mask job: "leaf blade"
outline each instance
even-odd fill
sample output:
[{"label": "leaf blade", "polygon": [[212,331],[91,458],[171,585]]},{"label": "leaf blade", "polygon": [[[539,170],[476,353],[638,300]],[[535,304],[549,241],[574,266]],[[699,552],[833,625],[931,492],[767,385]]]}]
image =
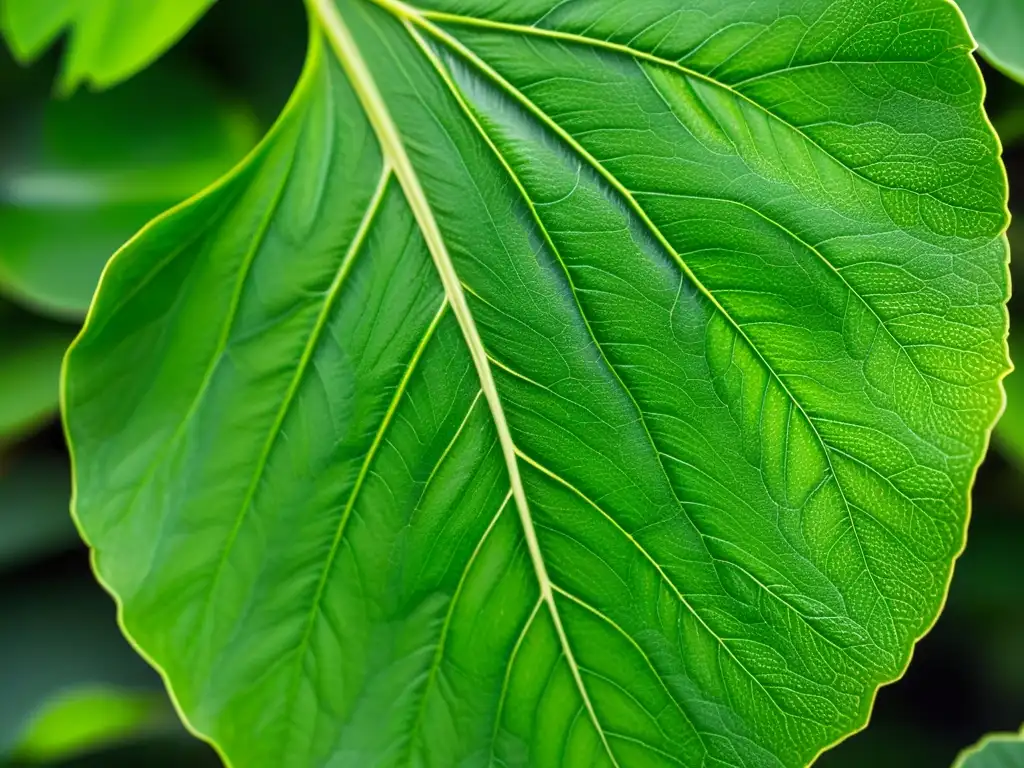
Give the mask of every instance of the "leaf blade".
[{"label": "leaf blade", "polygon": [[[68,425],[73,445],[88,435],[78,514],[101,559],[99,573],[124,598],[125,626],[168,673],[185,712],[239,764],[315,764],[347,754],[383,762],[637,765],[800,764],[865,721],[876,686],[901,674],[913,643],[933,620],[962,540],[967,491],[997,409],[1005,358],[1005,192],[966,197],[1000,175],[958,15],[936,2],[920,23],[945,24],[950,52],[941,65],[975,85],[948,95],[909,75],[904,86],[930,110],[971,116],[963,139],[943,160],[973,161],[978,173],[891,179],[921,147],[905,146],[885,163],[854,163],[834,133],[787,111],[785,121],[729,88],[626,51],[517,28],[464,29],[448,11],[348,1],[312,6],[324,14],[296,99],[258,157],[214,196],[161,221],[116,260],[87,332],[69,358]],[[146,292],[191,321],[192,343],[175,352],[187,396],[171,410],[130,392],[136,424],[105,450],[103,436],[125,429],[124,418],[89,407],[104,373],[84,373],[112,345],[157,364],[152,339],[170,320],[158,312],[140,329],[114,301],[130,272],[157,260],[161,242],[210,219],[177,269],[192,288],[156,278]],[[321,337],[314,331],[326,310],[307,298],[329,296],[388,166],[401,182],[383,196],[385,229],[375,224]],[[208,533],[183,552],[173,536],[154,537],[152,504],[174,529],[201,521]],[[123,445],[144,446],[146,474],[136,499]],[[265,236],[234,241],[225,218],[269,221]],[[711,67],[748,79],[741,46]],[[221,279],[235,285],[236,298],[206,324]],[[162,609],[157,598],[173,583],[190,585],[190,599]],[[272,156],[301,182],[260,181]],[[104,487],[95,470],[109,460],[123,469],[119,487]],[[382,325],[400,341],[359,350]],[[203,465],[186,489],[175,482],[175,467]],[[142,543],[151,553],[129,568],[123,552]],[[181,665],[181,642],[199,636],[188,670]],[[446,318],[436,314],[442,297],[465,306]],[[518,522],[501,510],[519,485]],[[755,82],[762,96],[769,81],[804,75],[773,72]],[[958,395],[972,404],[967,415],[946,413]],[[123,515],[141,527],[138,535],[114,530]],[[277,417],[293,386],[298,409]],[[259,207],[269,188],[282,190],[272,208]],[[179,413],[194,420],[165,440]],[[318,380],[294,376],[308,358]],[[245,519],[221,515],[241,498]],[[332,143],[340,119],[349,142]],[[333,37],[341,63],[323,54]],[[530,4],[491,13],[529,14]]]}]

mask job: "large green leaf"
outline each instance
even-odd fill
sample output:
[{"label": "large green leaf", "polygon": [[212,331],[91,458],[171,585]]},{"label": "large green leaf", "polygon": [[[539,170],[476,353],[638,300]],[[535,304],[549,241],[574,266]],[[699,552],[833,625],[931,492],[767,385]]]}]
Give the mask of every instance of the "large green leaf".
[{"label": "large green leaf", "polygon": [[97,89],[107,88],[135,74],[149,64],[180,38],[216,0],[4,0],[0,5],[0,29],[15,55],[26,64],[38,57],[66,29],[70,37],[60,86],[67,94],[83,83]]},{"label": "large green leaf", "polygon": [[1017,0],[956,0],[966,17],[982,53],[988,61],[1008,75],[1024,83],[1024,4]]},{"label": "large green leaf", "polygon": [[954,768],[1024,768],[1024,731],[1020,734],[992,734],[981,740],[978,744],[963,752],[956,762]]},{"label": "large green leaf", "polygon": [[258,140],[255,120],[189,69],[168,60],[107,93],[80,93],[68,100],[48,100],[46,83],[29,98],[12,99],[8,107],[15,117],[0,126],[0,290],[33,307],[58,316],[82,316],[87,309],[104,263],[118,246],[155,215],[195,193],[227,171]]},{"label": "large green leaf", "polygon": [[876,687],[901,675],[914,643],[936,619],[964,535],[970,486],[1002,400],[1008,287],[1004,174],[981,105],[982,85],[960,13],[946,0],[581,1],[432,0],[425,11],[390,0],[311,0],[311,42],[306,72],[279,123],[251,159],[207,195],[156,220],[113,259],[65,372],[66,423],[76,466],[76,511],[102,580],[119,597],[125,629],[167,676],[185,716],[237,766],[798,766],[866,722]]}]

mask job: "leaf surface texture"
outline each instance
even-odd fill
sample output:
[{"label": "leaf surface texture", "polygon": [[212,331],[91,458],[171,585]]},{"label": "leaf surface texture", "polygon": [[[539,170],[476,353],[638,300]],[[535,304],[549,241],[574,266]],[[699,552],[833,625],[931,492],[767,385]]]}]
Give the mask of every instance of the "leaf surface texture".
[{"label": "leaf surface texture", "polygon": [[259,150],[209,194],[155,221],[114,258],[66,371],[67,425],[76,462],[77,512],[102,579],[121,600],[126,630],[167,676],[185,715],[237,766],[799,766],[866,721],[876,687],[902,674],[913,644],[936,618],[965,532],[970,485],[1001,403],[1006,360],[1006,188],[996,140],[981,110],[982,85],[960,13],[948,2],[649,0],[644,2],[437,0],[417,8],[389,0],[312,0],[309,63],[288,108]]}]

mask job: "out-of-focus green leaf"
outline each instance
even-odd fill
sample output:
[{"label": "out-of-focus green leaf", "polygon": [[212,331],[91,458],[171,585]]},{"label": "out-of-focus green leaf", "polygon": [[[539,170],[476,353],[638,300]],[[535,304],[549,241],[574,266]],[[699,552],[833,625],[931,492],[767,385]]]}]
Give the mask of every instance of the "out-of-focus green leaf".
[{"label": "out-of-focus green leaf", "polygon": [[64,456],[51,452],[33,450],[0,457],[0,571],[32,560],[42,555],[64,550],[78,543],[79,539],[69,514],[70,494],[70,468]]},{"label": "out-of-focus green leaf", "polygon": [[112,253],[151,217],[201,189],[231,167],[257,140],[256,122],[244,109],[226,101],[208,81],[168,60],[113,90],[99,94],[80,93],[65,101],[46,100],[43,92],[34,106],[18,105],[0,129],[0,289],[21,302],[56,316],[81,316],[87,308],[103,265]]},{"label": "out-of-focus green leaf", "polygon": [[997,116],[993,118],[993,124],[1005,148],[1017,143],[1024,135],[1024,104],[1019,104],[1011,107]]},{"label": "out-of-focus green leaf", "polygon": [[[1006,393],[1006,407],[995,432],[996,442],[1002,452],[1024,469],[1024,373],[1019,366],[1005,378],[1004,384]],[[1016,331],[1010,340],[1011,358],[1015,361],[1024,361],[1024,344],[1019,339]]]},{"label": "out-of-focus green leaf", "polygon": [[1008,75],[1024,83],[1024,2],[1020,0],[956,0],[967,18],[971,30],[979,45],[979,50],[990,63]]},{"label": "out-of-focus green leaf", "polygon": [[993,734],[984,738],[976,745],[964,751],[954,764],[954,768],[1024,768],[1024,731],[1018,734]]},{"label": "out-of-focus green leaf", "polygon": [[96,584],[87,579],[86,575],[48,575],[44,573],[26,581],[9,574],[0,583],[0,614],[3,630],[0,637],[0,755],[8,753],[21,742],[27,729],[50,704],[65,694],[91,688],[117,689],[132,694],[152,694],[161,691],[160,680],[120,635],[114,617],[114,605]]},{"label": "out-of-focus green leaf", "polygon": [[[1024,328],[1012,330],[1009,340],[1010,356],[1015,365],[1014,369],[1004,380],[1004,385],[1006,402],[1004,412],[994,431],[994,441],[1000,451],[1024,471],[1024,369]],[[1019,252],[1019,246],[1024,245],[1021,240],[1022,230],[1020,225],[1015,222],[1009,229],[1008,236],[1012,252]],[[1024,30],[1021,38],[1024,40]]]},{"label": "out-of-focus green leaf", "polygon": [[125,629],[166,673],[189,720],[244,768],[350,765],[709,766],[806,766],[820,750],[865,722],[876,687],[898,676],[940,609],[966,524],[968,492],[1001,402],[1006,324],[1005,175],[981,108],[982,85],[960,14],[944,0],[833,0],[707,0],[687,14],[678,0],[430,0],[430,11],[392,0],[311,0],[313,35],[307,69],[281,122],[249,160],[212,190],[152,224],[112,261],[86,330],[67,360],[67,425],[76,464],[78,514],[104,582],[123,599]]},{"label": "out-of-focus green leaf", "polygon": [[107,88],[133,75],[148,65],[181,37],[216,0],[3,0],[0,4],[0,28],[17,58],[25,64],[35,60],[65,29],[70,37],[59,88],[67,94],[83,82],[96,89]]},{"label": "out-of-focus green leaf", "polygon": [[33,316],[8,304],[0,302],[0,443],[10,441],[55,415],[59,398],[59,373],[64,352],[76,333],[77,327]]},{"label": "out-of-focus green leaf", "polygon": [[177,721],[166,695],[159,692],[142,692],[90,686],[64,692],[42,706],[35,714],[32,720],[12,750],[12,760],[28,763],[48,763],[93,751],[124,741],[139,738],[157,729],[166,729]]}]

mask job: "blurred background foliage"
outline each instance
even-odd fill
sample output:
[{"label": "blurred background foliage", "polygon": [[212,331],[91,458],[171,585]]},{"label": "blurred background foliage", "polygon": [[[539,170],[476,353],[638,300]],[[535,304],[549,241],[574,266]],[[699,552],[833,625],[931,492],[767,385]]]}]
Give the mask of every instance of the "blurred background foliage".
[{"label": "blurred background foliage", "polygon": [[[220,766],[214,751],[185,733],[159,678],[125,641],[117,626],[114,604],[94,580],[87,556],[69,515],[70,469],[58,421],[59,371],[64,350],[79,330],[106,259],[149,219],[194,194],[226,172],[252,148],[282,108],[301,69],[307,36],[302,3],[273,0],[218,0],[200,22],[156,62],[108,90],[94,90],[73,67],[74,44],[47,45],[61,29],[34,31],[32,47],[0,45],[0,766],[33,766],[166,768]],[[122,50],[106,65],[104,87],[120,69],[143,66],[135,50]],[[9,24],[16,11],[30,12],[43,6],[36,0],[0,0],[0,23]],[[186,0],[189,6],[211,6],[211,0]]]},{"label": "blurred background foliage", "polygon": [[[276,0],[219,0],[194,28],[151,66],[106,91],[89,90],[85,85],[106,86],[117,77],[85,78],[75,65],[77,40],[45,50],[62,27],[29,29],[31,46],[0,46],[0,663],[0,766],[132,767],[220,766],[214,751],[185,733],[158,677],[119,634],[113,603],[93,578],[87,555],[69,518],[70,470],[57,420],[61,356],[80,325],[106,259],[150,218],[202,189],[245,156],[282,108],[301,68],[306,32],[301,3]],[[1024,713],[1024,372],[1007,379],[1008,406],[976,485],[968,548],[957,566],[946,609],[932,632],[919,644],[906,677],[880,691],[871,725],[819,759],[824,768],[950,766],[960,751],[991,731],[1017,731]],[[984,65],[990,115],[1003,141],[1011,191],[1011,208],[1024,217],[1024,87],[1011,78],[1024,78],[1024,0],[962,0],[993,66]],[[145,64],[131,48],[106,51],[132,72]],[[0,0],[0,16],[32,11],[37,0]],[[1010,314],[1024,321],[1024,299],[1014,299]],[[197,13],[213,0],[180,0]],[[1024,228],[1011,229],[1010,238],[1024,248]],[[1010,342],[1024,360],[1024,334]]]}]

